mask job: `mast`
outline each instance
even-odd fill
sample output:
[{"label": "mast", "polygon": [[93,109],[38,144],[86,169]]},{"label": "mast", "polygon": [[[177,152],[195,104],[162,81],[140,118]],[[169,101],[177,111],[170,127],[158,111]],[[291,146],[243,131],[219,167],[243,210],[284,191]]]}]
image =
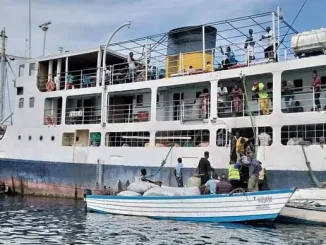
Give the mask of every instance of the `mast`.
[{"label": "mast", "polygon": [[0,121],[2,121],[4,117],[5,99],[5,74],[6,56],[6,49],[5,44],[6,46],[6,40],[7,36],[5,34],[5,27],[1,32],[0,36],[1,38],[1,53],[0,76]]},{"label": "mast", "polygon": [[29,44],[28,50],[29,48],[29,58],[31,58],[31,0],[29,0],[29,36],[28,40]]}]

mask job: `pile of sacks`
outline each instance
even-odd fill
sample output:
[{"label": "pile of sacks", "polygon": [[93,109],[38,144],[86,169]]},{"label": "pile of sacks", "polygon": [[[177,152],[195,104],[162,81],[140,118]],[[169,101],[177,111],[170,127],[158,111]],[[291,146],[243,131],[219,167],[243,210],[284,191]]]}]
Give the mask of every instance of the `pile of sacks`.
[{"label": "pile of sacks", "polygon": [[131,184],[127,187],[127,191],[123,191],[118,194],[118,196],[170,196],[168,197],[177,196],[187,196],[200,195],[200,191],[198,187],[189,187],[181,188],[177,187],[159,186],[148,182],[144,182],[140,181],[139,182],[135,182]]}]

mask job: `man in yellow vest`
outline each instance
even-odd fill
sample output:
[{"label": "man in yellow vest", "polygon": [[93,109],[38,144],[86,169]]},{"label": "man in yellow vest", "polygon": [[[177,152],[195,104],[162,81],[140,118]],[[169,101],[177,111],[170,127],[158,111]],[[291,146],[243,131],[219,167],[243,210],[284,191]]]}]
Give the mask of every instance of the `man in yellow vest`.
[{"label": "man in yellow vest", "polygon": [[260,110],[264,116],[269,114],[269,101],[268,94],[264,88],[264,84],[261,82],[255,81],[253,85],[252,90],[255,94],[258,94],[259,98],[260,106]]},{"label": "man in yellow vest", "polygon": [[240,176],[239,169],[240,165],[241,164],[237,165],[232,161],[230,161],[228,172],[228,179],[231,185],[232,185],[232,189],[235,189],[241,187]]}]

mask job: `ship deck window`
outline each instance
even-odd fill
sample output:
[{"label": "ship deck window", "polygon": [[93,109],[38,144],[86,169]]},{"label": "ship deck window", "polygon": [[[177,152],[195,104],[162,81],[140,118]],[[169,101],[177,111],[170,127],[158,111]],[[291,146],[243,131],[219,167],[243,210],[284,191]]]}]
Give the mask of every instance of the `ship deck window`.
[{"label": "ship deck window", "polygon": [[34,63],[30,63],[29,66],[29,76],[34,76],[35,74],[36,68],[36,64]]},{"label": "ship deck window", "polygon": [[24,88],[22,87],[17,87],[17,95],[23,95],[24,91]]},{"label": "ship deck window", "polygon": [[105,142],[106,146],[113,147],[147,147],[149,144],[150,138],[150,134],[151,133],[142,131],[143,132],[112,132],[106,133],[105,140]]},{"label": "ship deck window", "polygon": [[99,132],[91,132],[90,135],[90,140],[89,145],[92,146],[97,146],[97,147],[101,145],[101,133]]},{"label": "ship deck window", "polygon": [[72,96],[67,97],[66,111],[66,124],[99,124],[101,121],[101,94],[95,94],[94,95]]},{"label": "ship deck window", "polygon": [[201,121],[210,117],[211,109],[210,103],[211,99],[210,91],[211,89],[211,84],[208,82],[202,82],[204,83],[199,83],[187,85],[161,87],[157,90],[161,98],[160,106],[156,108],[156,119],[159,121]]},{"label": "ship deck window", "polygon": [[29,100],[29,108],[34,108],[35,100],[35,98],[34,97],[30,97]]},{"label": "ship deck window", "polygon": [[109,103],[109,107],[107,119],[109,123],[131,123],[146,122],[150,121],[151,109],[151,92],[148,88],[143,90],[129,91],[113,94],[108,97]]},{"label": "ship deck window", "polygon": [[48,126],[55,125],[59,125],[61,124],[62,110],[62,97],[57,97],[55,98],[47,98],[45,99],[44,110],[44,115],[43,122],[44,120],[44,125],[50,125]]},{"label": "ship deck window", "polygon": [[75,133],[63,133],[62,140],[62,146],[73,146],[74,142]]},{"label": "ship deck window", "polygon": [[308,125],[302,124],[304,125],[287,125],[282,127],[281,132],[281,141],[283,145],[297,145],[301,142],[304,141],[308,141],[312,144],[320,144],[323,140],[324,142],[324,137],[326,137],[326,124],[306,124]]},{"label": "ship deck window", "polygon": [[23,64],[21,65],[19,65],[19,69],[18,76],[20,77],[24,76],[25,65]]},{"label": "ship deck window", "polygon": [[19,102],[18,106],[19,108],[23,108],[24,106],[24,98],[19,98]]},{"label": "ship deck window", "polygon": [[[326,109],[325,87],[326,89],[326,66],[320,66],[316,67],[306,68],[291,70],[287,70],[282,73],[282,85],[285,80],[289,87],[295,87],[290,90],[286,90],[282,89],[282,94],[281,109],[283,113],[296,113],[316,111],[317,109],[316,104],[320,104],[321,110]],[[315,69],[318,75],[321,79],[322,90],[320,94],[316,94],[311,88],[312,82],[312,74]],[[290,84],[292,80],[293,84]]]},{"label": "ship deck window", "polygon": [[189,130],[167,131],[160,131],[156,132],[155,141],[156,148],[157,147],[167,147],[171,146],[186,147],[207,147],[209,146],[209,142],[210,136],[209,130],[203,129],[205,130]]},{"label": "ship deck window", "polygon": [[[246,87],[244,89],[243,81],[238,77],[231,78],[227,79],[223,79],[218,81],[217,96],[217,103],[218,117],[222,118],[229,117],[239,117],[250,116],[250,113],[255,116],[262,115],[268,115],[272,113],[273,107],[273,74],[267,73],[263,74],[251,76],[247,76],[245,81]],[[263,88],[267,95],[266,99],[260,101],[258,93],[253,90],[253,86],[256,81],[265,86]],[[247,97],[246,97],[245,91],[247,91]],[[245,101],[248,96],[248,102]]]}]

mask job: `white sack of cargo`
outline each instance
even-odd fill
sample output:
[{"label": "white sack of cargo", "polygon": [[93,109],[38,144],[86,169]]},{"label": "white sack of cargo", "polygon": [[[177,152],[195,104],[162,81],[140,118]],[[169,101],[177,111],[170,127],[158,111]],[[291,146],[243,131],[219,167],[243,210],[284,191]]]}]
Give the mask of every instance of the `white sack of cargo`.
[{"label": "white sack of cargo", "polygon": [[189,178],[187,182],[187,187],[199,187],[201,184],[201,178],[194,176],[193,176]]},{"label": "white sack of cargo", "polygon": [[200,195],[200,192],[198,187],[183,188],[177,187],[173,187],[163,186],[161,187],[154,187],[144,193],[144,196],[189,196]]},{"label": "white sack of cargo", "polygon": [[153,187],[157,187],[157,185],[147,182],[142,181],[138,181],[138,182],[131,183],[127,188],[128,191],[132,191],[137,193],[142,194],[144,193]]},{"label": "white sack of cargo", "polygon": [[191,196],[200,195],[200,191],[198,187],[186,187],[188,188],[184,188],[183,196]]},{"label": "white sack of cargo", "polygon": [[320,28],[322,29],[308,31],[296,34],[297,35],[292,36],[291,41],[291,47],[295,53],[297,55],[301,55],[299,54],[317,51],[323,51],[323,53],[326,49],[326,29],[324,28]]},{"label": "white sack of cargo", "polygon": [[128,191],[123,191],[117,194],[119,195],[116,196],[141,196],[141,194],[133,191],[130,191],[126,190]]},{"label": "white sack of cargo", "polygon": [[143,194],[143,196],[171,196],[169,197],[174,196],[178,196],[175,192],[166,188],[154,187],[150,189]]}]

